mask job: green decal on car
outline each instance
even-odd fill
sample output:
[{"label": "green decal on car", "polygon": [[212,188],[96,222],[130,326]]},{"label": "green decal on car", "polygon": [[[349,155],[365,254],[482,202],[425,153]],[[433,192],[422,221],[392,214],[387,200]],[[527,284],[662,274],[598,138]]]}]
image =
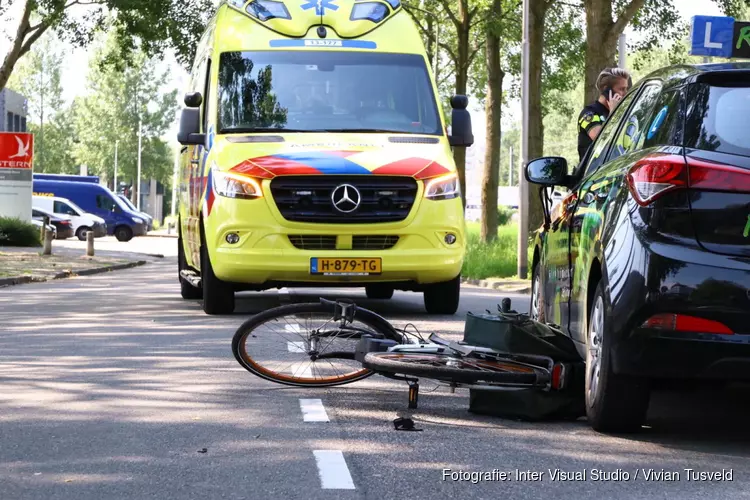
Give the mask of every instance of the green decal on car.
[{"label": "green decal on car", "polygon": [[746,238],[750,236],[750,213],[748,216],[748,219],[744,229],[743,236]]}]

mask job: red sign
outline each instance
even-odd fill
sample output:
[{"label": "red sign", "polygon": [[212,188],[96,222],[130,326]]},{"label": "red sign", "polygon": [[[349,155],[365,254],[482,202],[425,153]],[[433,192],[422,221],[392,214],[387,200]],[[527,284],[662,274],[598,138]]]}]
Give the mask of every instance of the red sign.
[{"label": "red sign", "polygon": [[5,132],[0,134],[0,168],[32,169],[33,151],[34,148],[33,135],[28,133]]}]

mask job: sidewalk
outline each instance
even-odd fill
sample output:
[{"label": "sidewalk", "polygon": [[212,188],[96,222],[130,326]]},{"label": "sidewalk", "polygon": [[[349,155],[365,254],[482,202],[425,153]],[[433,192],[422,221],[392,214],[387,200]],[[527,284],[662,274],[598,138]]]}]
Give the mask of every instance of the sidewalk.
[{"label": "sidewalk", "polygon": [[77,276],[91,275],[134,267],[146,264],[147,260],[141,260],[108,256],[100,256],[88,257],[83,252],[53,247],[53,254],[49,256],[43,256],[41,247],[26,248],[22,247],[0,247],[0,287],[3,287],[32,282],[40,282]]},{"label": "sidewalk", "polygon": [[150,231],[144,236],[149,237],[159,237],[174,238],[178,238],[177,229],[175,228],[171,230],[170,234],[166,228],[162,229]]},{"label": "sidewalk", "polygon": [[463,278],[462,283],[479,287],[488,288],[506,293],[521,294],[531,294],[531,284],[530,280],[522,280],[511,278],[499,278],[473,279]]}]

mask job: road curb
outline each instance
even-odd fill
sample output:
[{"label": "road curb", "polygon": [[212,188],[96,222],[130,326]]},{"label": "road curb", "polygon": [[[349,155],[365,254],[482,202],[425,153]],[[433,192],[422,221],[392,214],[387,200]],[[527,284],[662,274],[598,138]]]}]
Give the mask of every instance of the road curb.
[{"label": "road curb", "polygon": [[527,294],[531,294],[531,285],[522,284],[524,285],[506,283],[502,281],[498,281],[482,279],[473,279],[463,278],[462,283],[479,287],[492,289],[507,293]]},{"label": "road curb", "polygon": [[23,276],[11,278],[6,278],[0,279],[0,287],[4,287],[35,282],[44,282],[78,276],[89,276],[114,271],[127,269],[145,265],[149,261],[142,260],[126,263],[94,268],[83,269],[75,272],[71,271],[66,271],[58,273],[47,278],[42,278],[30,276]]},{"label": "road curb", "polygon": [[170,238],[177,239],[179,235],[175,234],[147,234],[143,236],[145,237],[156,238]]}]

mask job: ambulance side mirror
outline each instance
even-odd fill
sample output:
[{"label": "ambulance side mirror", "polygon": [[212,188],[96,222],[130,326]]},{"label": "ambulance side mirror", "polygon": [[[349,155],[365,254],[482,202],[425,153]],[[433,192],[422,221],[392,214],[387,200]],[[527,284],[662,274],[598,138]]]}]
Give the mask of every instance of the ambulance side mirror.
[{"label": "ambulance side mirror", "polygon": [[200,133],[200,126],[201,120],[200,113],[200,109],[194,108],[186,108],[182,110],[181,115],[180,126],[178,134],[178,142],[183,145],[204,145],[206,140],[206,135]]},{"label": "ambulance side mirror", "polygon": [[456,95],[451,98],[452,118],[451,134],[449,140],[450,145],[454,147],[469,147],[473,145],[474,141],[470,114],[466,108],[468,107],[468,97],[463,95]]}]

